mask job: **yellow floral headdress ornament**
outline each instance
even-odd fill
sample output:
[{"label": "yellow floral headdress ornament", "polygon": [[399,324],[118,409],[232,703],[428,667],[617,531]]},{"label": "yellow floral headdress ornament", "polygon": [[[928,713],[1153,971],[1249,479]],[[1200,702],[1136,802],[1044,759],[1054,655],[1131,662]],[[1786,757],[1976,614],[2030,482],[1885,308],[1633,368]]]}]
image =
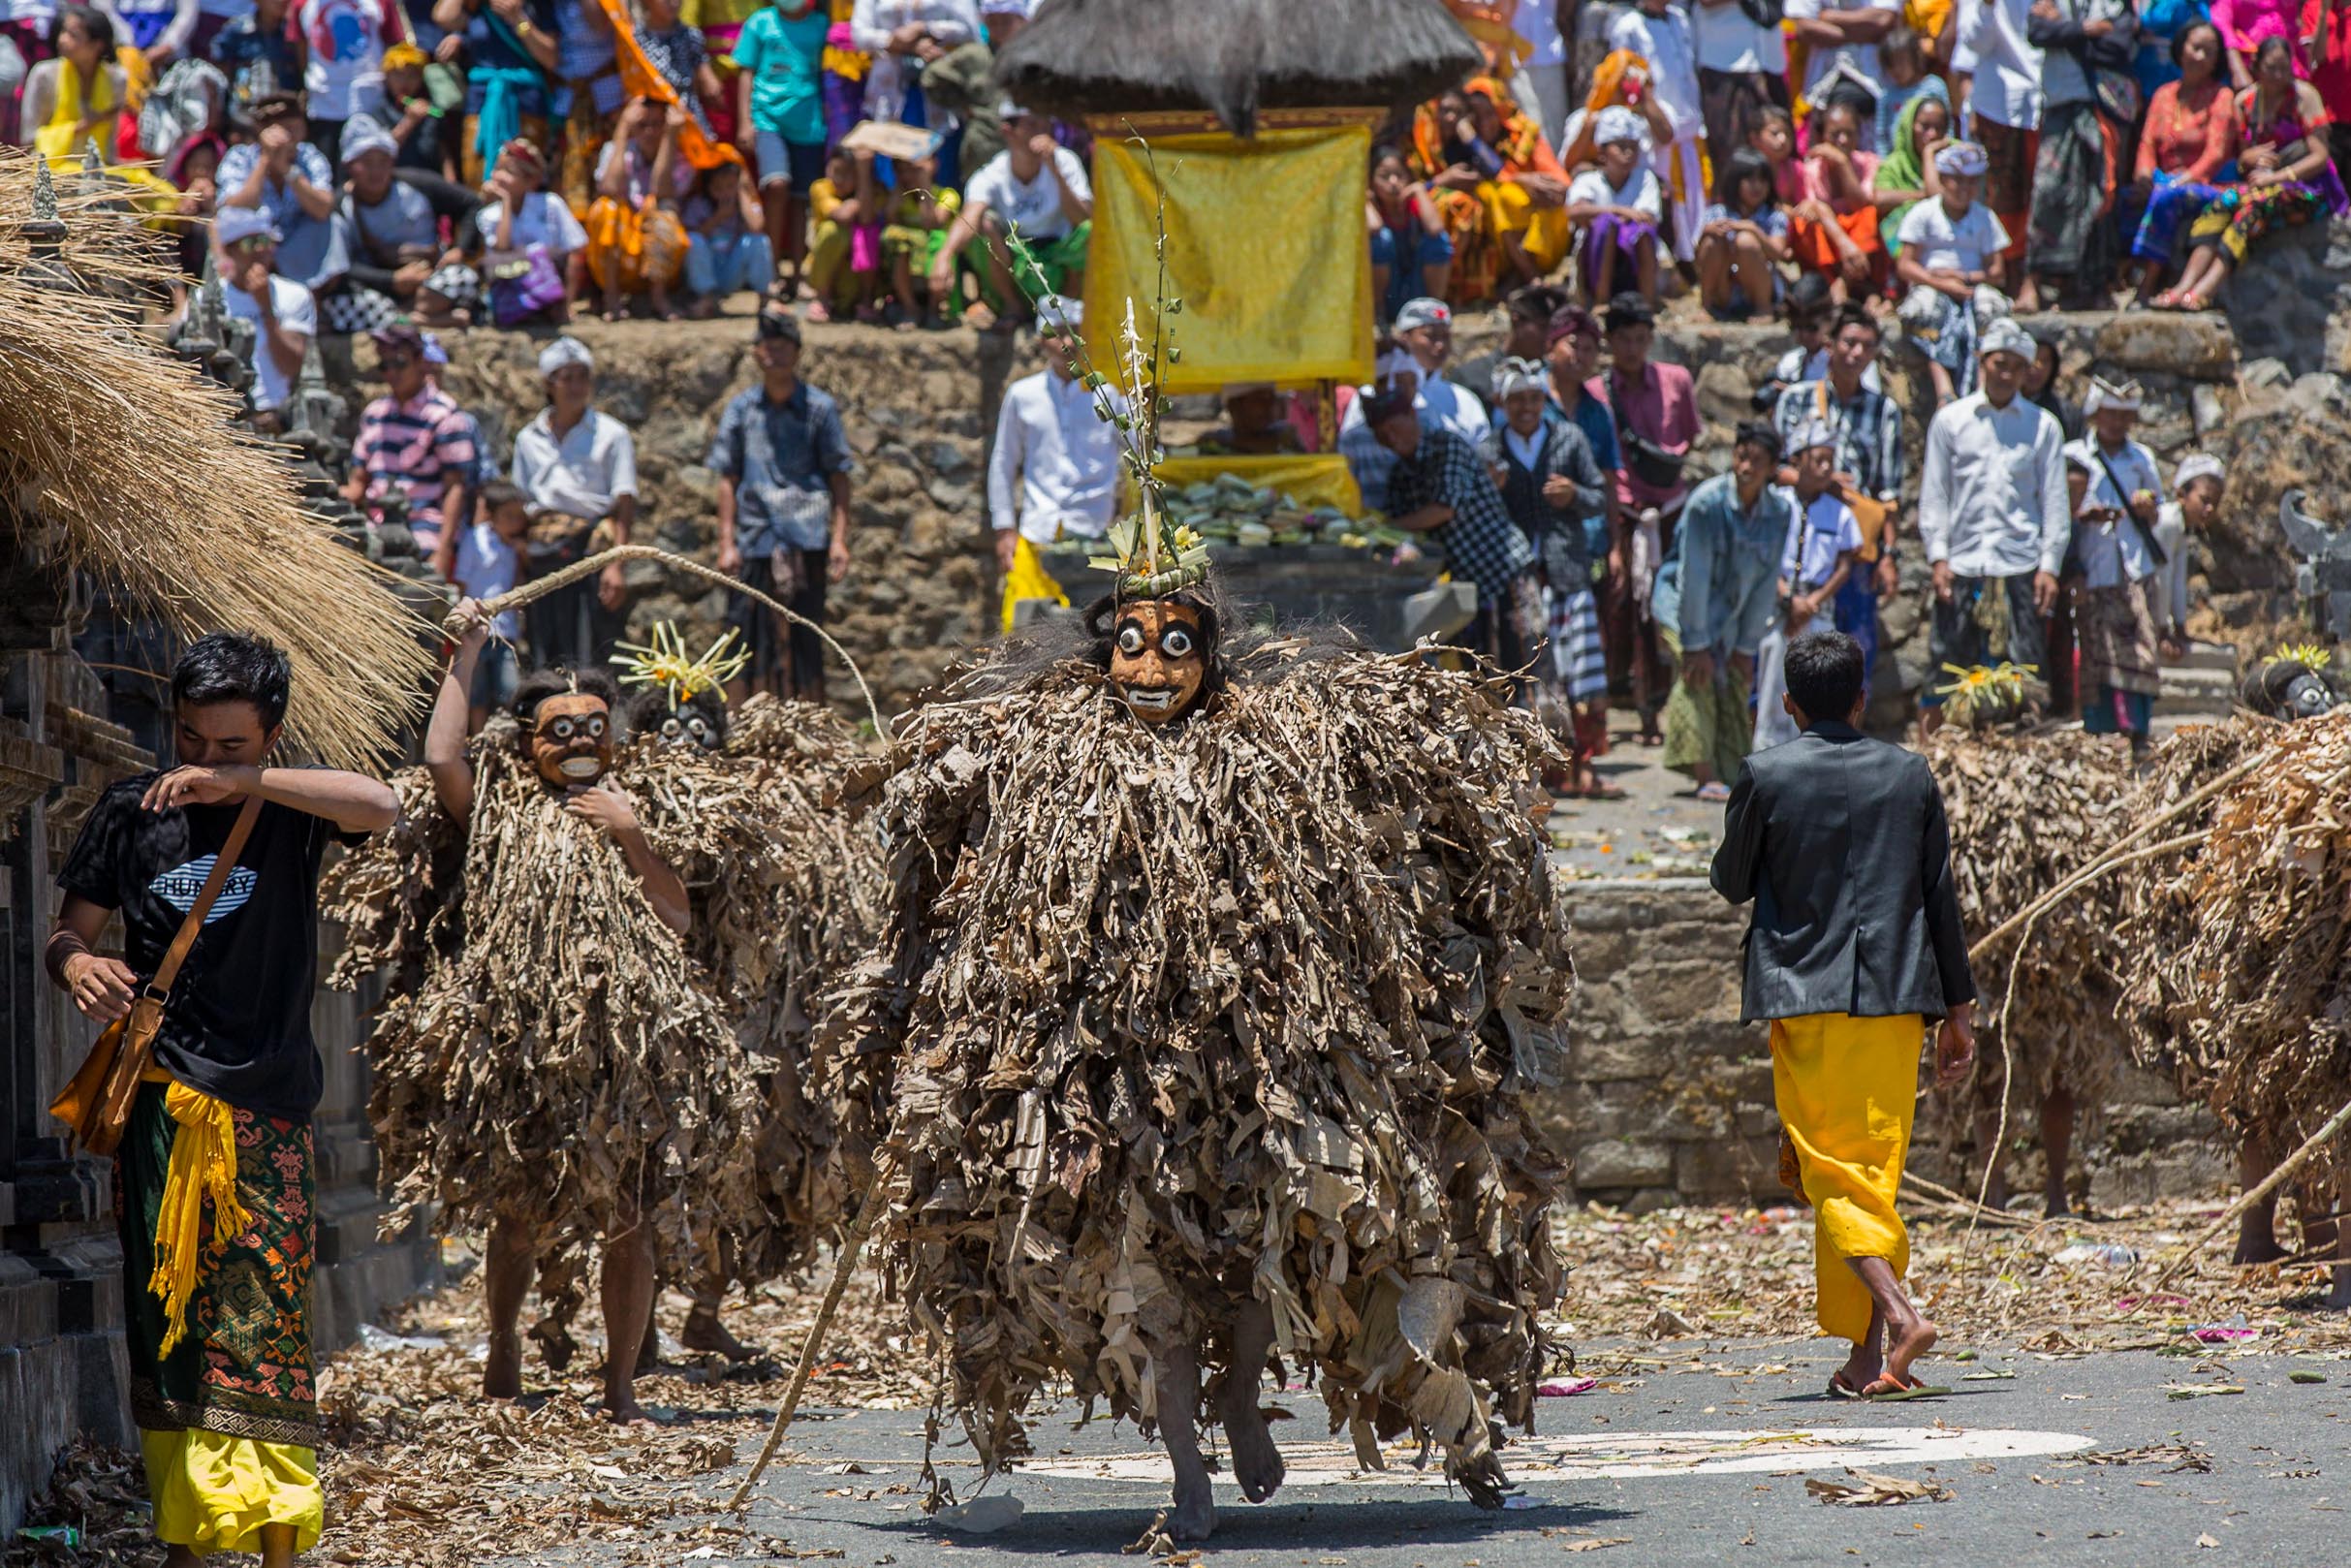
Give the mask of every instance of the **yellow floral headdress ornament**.
[{"label": "yellow floral headdress ornament", "polygon": [[724,684],[737,676],[750,662],[749,650],[730,649],[738,633],[730,629],[698,659],[689,658],[680,633],[673,622],[658,622],[647,644],[621,643],[610,662],[621,668],[620,681],[630,685],[659,685],[666,688],[671,710],[712,690],[725,702]]}]

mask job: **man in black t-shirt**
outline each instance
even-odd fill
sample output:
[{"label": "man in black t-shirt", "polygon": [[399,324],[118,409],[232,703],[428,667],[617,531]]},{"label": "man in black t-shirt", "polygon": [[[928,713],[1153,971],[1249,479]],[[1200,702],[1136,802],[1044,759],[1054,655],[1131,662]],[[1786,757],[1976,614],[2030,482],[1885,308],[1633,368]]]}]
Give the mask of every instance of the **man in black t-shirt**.
[{"label": "man in black t-shirt", "polygon": [[[356,839],[392,824],[397,804],[389,786],[354,772],[267,767],[290,699],[290,666],[284,653],[259,638],[216,633],[190,647],[173,675],[177,768],[118,782],[100,797],[59,877],[65,895],[46,953],[47,971],[86,1017],[104,1025],[126,1016],[192,909],[248,797],[263,800],[250,836],[207,914],[166,1004],[150,1081],[139,1091],[115,1172],[133,1404],[160,1537],[173,1568],[198,1561],[195,1548],[259,1553],[274,1568],[317,1543],[324,1506],[315,1472],[317,1422],[308,1320],[309,1277],[315,1243],[309,1119],[321,1094],[321,1068],[308,1019],[315,984],[316,876],[329,838]],[[204,1192],[202,1224],[188,1225],[161,1202],[175,1170]],[[230,1472],[267,1478],[268,1506],[211,1487]],[[102,956],[95,947],[114,911],[123,916],[124,958]],[[233,1192],[206,1176],[233,1170]],[[252,1450],[223,1461],[222,1444]]]}]

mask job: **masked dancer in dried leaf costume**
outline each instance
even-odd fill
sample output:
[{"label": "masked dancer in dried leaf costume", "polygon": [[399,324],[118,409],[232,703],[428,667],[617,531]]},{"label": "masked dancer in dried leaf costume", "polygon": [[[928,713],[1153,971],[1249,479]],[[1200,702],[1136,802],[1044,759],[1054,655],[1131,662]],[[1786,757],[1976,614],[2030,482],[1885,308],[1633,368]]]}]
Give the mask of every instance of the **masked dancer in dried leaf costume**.
[{"label": "masked dancer in dried leaf costume", "polygon": [[[872,952],[885,895],[879,844],[868,822],[854,822],[840,804],[845,780],[870,764],[852,728],[830,709],[759,692],[737,707],[724,691],[748,660],[730,630],[699,658],[690,657],[677,629],[664,622],[645,644],[621,643],[616,655],[634,747],[623,764],[640,764],[656,801],[698,831],[679,836],[673,850],[693,909],[687,950],[708,975],[754,1072],[766,1111],[757,1145],[756,1182],[766,1212],[756,1228],[698,1239],[684,1270],[666,1259],[664,1273],[693,1296],[678,1340],[686,1349],[744,1360],[758,1354],[725,1328],[718,1311],[730,1285],[752,1288],[803,1267],[818,1233],[836,1219],[846,1192],[831,1151],[831,1119],[809,1104],[803,1087],[817,995]],[[654,1360],[654,1335],[649,1322],[641,1365]]]},{"label": "masked dancer in dried leaf costume", "polygon": [[862,1143],[857,1107],[891,1120],[910,1179],[879,1234],[915,1319],[947,1349],[949,1401],[990,1472],[1026,1451],[1019,1421],[1034,1393],[1056,1376],[1162,1436],[1175,1466],[1174,1537],[1200,1540],[1215,1523],[1198,1420],[1222,1425],[1242,1496],[1267,1499],[1285,1474],[1258,1396],[1270,1358],[1318,1376],[1333,1428],[1348,1427],[1365,1466],[1382,1464],[1382,1441],[1414,1430],[1479,1505],[1498,1507],[1505,1485],[1489,1414],[1526,1426],[1552,1347],[1538,1322],[1561,1283],[1545,1220],[1560,1174],[1532,1122],[1527,1097],[1557,1071],[1572,973],[1545,840],[1520,799],[1556,751],[1500,681],[1368,653],[1337,635],[1282,637],[1239,630],[1207,575],[1205,548],[1158,512],[1154,482],[1157,357],[1138,342],[1129,312],[1119,426],[1143,512],[1113,528],[1114,592],[985,666],[901,725],[902,767],[881,798],[895,887],[889,936],[844,1005],[845,1145]]},{"label": "masked dancer in dried leaf costume", "polygon": [[[716,828],[686,778],[664,777],[642,757],[614,776],[618,691],[602,671],[541,671],[521,683],[509,719],[494,720],[469,748],[464,735],[466,695],[487,632],[477,605],[458,605],[467,624],[434,707],[423,772],[395,779],[406,811],[380,850],[346,861],[333,890],[352,943],[338,981],[371,968],[388,971],[388,997],[368,1049],[377,1075],[371,1112],[388,1178],[402,1199],[439,1203],[442,1229],[486,1226],[486,1286],[491,1332],[484,1393],[510,1397],[522,1391],[518,1316],[535,1275],[546,1309],[534,1333],[558,1370],[573,1354],[567,1324],[583,1294],[590,1247],[601,1243],[601,1300],[607,1338],[604,1412],[615,1422],[643,1419],[630,1388],[652,1309],[657,1257],[674,1262],[765,1223],[753,1171],[761,1114],[753,1072],[704,969],[687,950],[693,901],[678,866]],[[728,834],[742,859],[757,859],[756,834]]]},{"label": "masked dancer in dried leaf costume", "polygon": [[[1945,670],[1952,679],[1940,689],[1947,722],[1922,745],[1945,803],[1950,831],[1952,882],[1969,939],[1985,935],[2086,865],[2132,823],[2120,806],[2132,784],[2129,755],[2107,738],[2073,727],[2039,726],[2027,693],[2031,668],[2005,665]],[[2046,1163],[2044,1209],[2051,1218],[2071,1212],[2066,1179],[2078,1114],[2097,1112],[2128,1049],[2116,1014],[2120,985],[2106,964],[2109,883],[2094,883],[2016,932],[1988,959],[1986,1010],[1977,1019],[1978,1049],[1974,1070],[1960,1086],[1936,1100],[1956,1144],[1972,1120],[1976,1158],[1990,1163],[1987,1202],[2005,1208],[2008,1193],[2002,1125],[2013,1137],[2035,1113]]]},{"label": "masked dancer in dried leaf costume", "polygon": [[[2210,832],[2205,842],[2126,869],[2116,878],[2116,964],[2127,979],[2120,1017],[2141,1065],[2173,1075],[2184,1099],[2203,1102],[2239,1135],[2241,1180],[2251,1191],[2351,1092],[2351,1066],[2340,1042],[2351,994],[2338,982],[2351,948],[2339,889],[2348,858],[2336,835],[2344,807],[2342,716],[2323,648],[2290,646],[2263,663],[2242,683],[2244,710],[2217,724],[2183,726],[2158,745],[2125,807],[2126,820],[2144,821],[2179,804],[2192,807],[2159,830],[2163,835]],[[2241,1213],[2235,1263],[2274,1263],[2291,1255],[2276,1239],[2276,1191]],[[2341,1208],[2351,1163],[2321,1160],[2299,1184],[2301,1213],[2324,1216]],[[2301,1228],[2304,1253],[2321,1258],[2342,1241],[2336,1222],[2321,1218]],[[2197,804],[2192,798],[2250,766],[2246,775]],[[2334,1305],[2351,1304],[2340,1269]]]}]

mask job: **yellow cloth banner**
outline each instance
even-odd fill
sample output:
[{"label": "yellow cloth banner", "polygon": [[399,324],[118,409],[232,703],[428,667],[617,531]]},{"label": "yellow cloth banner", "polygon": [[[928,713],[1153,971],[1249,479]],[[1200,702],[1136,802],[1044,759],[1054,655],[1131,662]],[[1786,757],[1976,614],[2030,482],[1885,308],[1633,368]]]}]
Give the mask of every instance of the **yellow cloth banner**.
[{"label": "yellow cloth banner", "polygon": [[1351,517],[1360,517],[1364,510],[1359,489],[1344,455],[1335,454],[1182,456],[1163,459],[1154,472],[1171,490],[1230,474],[1250,484],[1287,495],[1297,507],[1334,506]]},{"label": "yellow cloth banner", "polygon": [[1247,142],[1218,132],[1155,139],[1147,162],[1142,148],[1111,136],[1096,139],[1093,163],[1095,209],[1086,271],[1085,321],[1093,359],[1106,371],[1132,298],[1138,330],[1150,340],[1159,269],[1154,248],[1158,196],[1152,171],[1165,185],[1168,290],[1183,303],[1170,325],[1181,360],[1169,367],[1164,390],[1173,392],[1211,391],[1235,381],[1371,380],[1373,365],[1369,257],[1363,217],[1369,131],[1362,126],[1262,133]]}]

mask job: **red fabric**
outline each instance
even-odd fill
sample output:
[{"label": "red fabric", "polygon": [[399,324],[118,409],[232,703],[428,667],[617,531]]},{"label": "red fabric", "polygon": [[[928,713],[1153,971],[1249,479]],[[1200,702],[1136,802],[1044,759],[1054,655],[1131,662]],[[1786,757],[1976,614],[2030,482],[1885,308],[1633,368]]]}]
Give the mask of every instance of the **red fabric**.
[{"label": "red fabric", "polygon": [[[2351,119],[2351,7],[2337,1],[2329,11],[2323,58],[2310,78],[2334,121],[2341,124]],[[2317,30],[2321,0],[2308,0],[2304,6],[2302,32],[2305,37]]]},{"label": "red fabric", "polygon": [[[1586,384],[1586,392],[1611,406],[1620,429],[1628,429],[1673,453],[1686,453],[1702,431],[1691,372],[1685,366],[1649,361],[1639,383],[1626,382],[1613,367]],[[1658,489],[1634,477],[1629,460],[1616,470],[1620,504],[1636,509],[1653,506],[1667,511],[1677,507],[1687,494],[1690,479],[1676,488]]]},{"label": "red fabric", "polygon": [[2138,152],[2136,177],[2145,181],[2157,172],[2207,184],[2237,152],[2237,118],[2233,97],[2219,81],[2207,82],[2201,107],[2184,101],[2179,81],[2158,87],[2150,101]]}]

